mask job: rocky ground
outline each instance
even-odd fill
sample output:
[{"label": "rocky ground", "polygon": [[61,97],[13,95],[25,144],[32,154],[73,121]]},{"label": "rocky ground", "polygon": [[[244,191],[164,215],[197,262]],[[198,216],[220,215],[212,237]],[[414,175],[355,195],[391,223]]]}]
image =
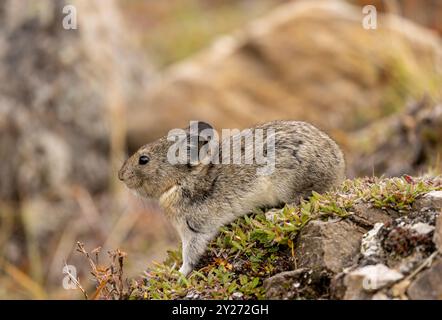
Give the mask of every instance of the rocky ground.
[{"label": "rocky ground", "polygon": [[352,177],[378,175],[390,176],[400,176],[404,174],[419,175],[429,171],[438,172],[442,171],[440,155],[442,151],[442,104],[432,101],[428,97],[404,106],[403,111],[399,112],[392,116],[379,120],[364,128],[347,136],[341,145],[348,151],[346,155],[348,176]]},{"label": "rocky ground", "polygon": [[218,237],[212,241],[206,254],[199,265],[187,279],[177,272],[180,262],[180,251],[169,252],[169,258],[163,263],[150,268],[142,279],[133,279],[126,283],[117,279],[122,279],[123,254],[119,267],[108,268],[108,273],[95,274],[99,290],[94,295],[105,299],[116,298],[145,299],[382,299],[442,299],[442,178],[415,178],[405,176],[401,178],[382,179],[372,178],[348,180],[337,190],[321,195],[315,193],[297,206],[255,213],[240,219],[222,229]]}]

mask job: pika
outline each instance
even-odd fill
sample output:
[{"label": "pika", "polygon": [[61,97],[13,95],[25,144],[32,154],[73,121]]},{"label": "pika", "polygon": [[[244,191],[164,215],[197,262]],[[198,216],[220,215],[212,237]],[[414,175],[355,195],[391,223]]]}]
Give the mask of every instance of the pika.
[{"label": "pika", "polygon": [[[181,130],[181,134],[173,139],[169,135],[143,146],[124,163],[118,174],[120,180],[142,197],[156,199],[177,231],[182,241],[183,263],[179,271],[187,276],[193,269],[206,249],[208,242],[216,236],[220,227],[258,208],[268,208],[281,206],[288,203],[296,203],[310,195],[313,191],[321,193],[339,185],[345,178],[345,163],[343,153],[335,142],[327,135],[309,123],[298,121],[271,121],[246,130],[249,135],[263,141],[262,156],[267,160],[265,164],[257,161],[259,152],[251,152],[243,131],[222,139],[221,143],[213,144],[216,135],[212,126],[204,122],[196,122],[196,130],[192,133],[191,126]],[[231,151],[239,140],[237,151],[241,151],[240,158]],[[185,150],[180,162],[174,158],[181,150]],[[177,140],[184,148],[179,150]],[[200,156],[205,147],[205,156]],[[270,159],[274,162],[269,167]],[[268,170],[261,170],[266,165]],[[207,152],[209,144],[211,152]]]}]

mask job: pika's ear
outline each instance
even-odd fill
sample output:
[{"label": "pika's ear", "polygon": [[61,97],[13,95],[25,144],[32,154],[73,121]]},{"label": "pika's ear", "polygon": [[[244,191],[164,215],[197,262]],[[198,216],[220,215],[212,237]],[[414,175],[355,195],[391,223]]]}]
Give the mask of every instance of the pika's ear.
[{"label": "pika's ear", "polygon": [[200,148],[209,141],[213,134],[214,129],[211,125],[206,122],[202,121],[191,121],[190,126],[185,129],[187,133],[188,137],[188,141],[195,146],[197,144],[198,144],[198,148]]},{"label": "pika's ear", "polygon": [[209,124],[203,121],[191,121],[190,126],[185,129],[187,133],[188,148],[189,156],[189,161],[190,165],[199,165],[200,161],[199,157],[201,148],[213,139],[215,132],[213,127]]},{"label": "pika's ear", "polygon": [[212,130],[213,130],[213,127],[209,124],[207,122],[201,121],[190,121],[190,125],[185,129],[188,134],[194,134],[199,135],[202,131],[207,129]]}]

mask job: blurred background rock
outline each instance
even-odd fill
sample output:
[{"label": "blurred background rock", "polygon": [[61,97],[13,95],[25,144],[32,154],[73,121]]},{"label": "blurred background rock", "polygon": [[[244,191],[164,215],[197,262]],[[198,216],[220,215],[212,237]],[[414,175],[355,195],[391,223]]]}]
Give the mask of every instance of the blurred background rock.
[{"label": "blurred background rock", "polygon": [[[218,128],[242,128],[271,119],[296,119],[309,121],[330,133],[345,148],[349,176],[419,174],[440,171],[442,113],[440,105],[442,59],[441,55],[442,5],[437,0],[371,1],[207,0],[131,1],[43,0],[27,1],[3,0],[0,7],[0,298],[80,298],[80,293],[62,288],[64,262],[77,266],[79,278],[87,278],[84,262],[74,251],[76,240],[84,242],[89,249],[99,246],[105,251],[119,247],[129,254],[128,276],[140,275],[148,263],[162,259],[167,248],[177,245],[175,233],[154,204],[132,197],[116,180],[116,173],[127,153],[175,128],[197,119],[213,123]],[[379,12],[377,30],[363,30],[361,5],[374,4]],[[78,30],[64,30],[62,7],[71,3],[77,8]]]}]

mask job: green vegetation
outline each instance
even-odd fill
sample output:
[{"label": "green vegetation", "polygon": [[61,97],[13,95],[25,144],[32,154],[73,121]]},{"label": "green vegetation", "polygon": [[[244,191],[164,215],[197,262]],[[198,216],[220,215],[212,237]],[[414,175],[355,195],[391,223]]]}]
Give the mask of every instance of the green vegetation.
[{"label": "green vegetation", "polygon": [[384,209],[391,209],[401,213],[410,209],[415,199],[426,192],[442,189],[440,181],[428,179],[414,180],[408,177],[386,179],[378,178],[367,178],[345,181],[340,188],[322,195],[315,193],[308,199],[295,206],[287,206],[270,215],[260,211],[244,217],[221,229],[219,236],[212,241],[200,267],[193,271],[188,278],[183,277],[177,270],[181,262],[181,253],[177,251],[168,252],[168,259],[162,264],[158,264],[149,270],[142,282],[135,285],[130,297],[134,299],[172,299],[183,298],[190,293],[198,298],[219,299],[229,299],[233,293],[241,293],[245,299],[264,299],[263,281],[276,273],[296,268],[294,254],[297,233],[312,219],[344,218],[352,214],[352,206],[359,201],[371,203],[376,207]]}]

